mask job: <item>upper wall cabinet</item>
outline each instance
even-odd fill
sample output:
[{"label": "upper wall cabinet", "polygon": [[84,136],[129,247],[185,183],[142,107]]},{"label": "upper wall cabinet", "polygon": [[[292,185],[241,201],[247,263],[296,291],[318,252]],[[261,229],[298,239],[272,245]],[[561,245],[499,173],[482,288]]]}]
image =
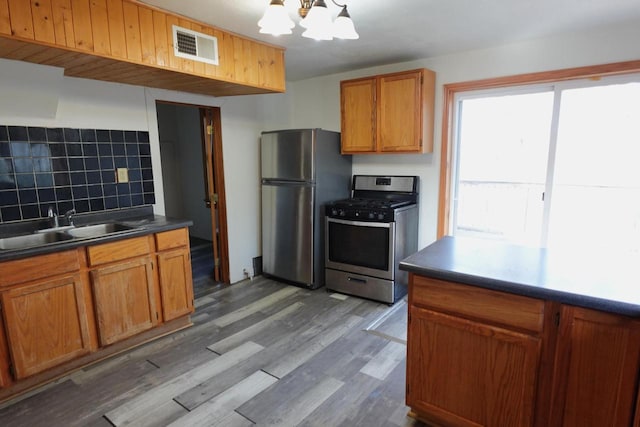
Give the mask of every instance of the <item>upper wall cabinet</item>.
[{"label": "upper wall cabinet", "polygon": [[[220,96],[281,92],[285,92],[284,49],[244,38],[132,0],[0,0],[0,57],[59,67],[63,67],[67,76],[86,78]],[[217,42],[217,65],[174,55],[174,26],[184,29],[183,33],[194,35],[194,39],[206,41],[213,36]],[[215,52],[211,41],[207,50]]]},{"label": "upper wall cabinet", "polygon": [[435,73],[427,68],[350,80],[341,82],[341,116],[342,154],[389,153],[420,153],[433,152],[434,99]]}]

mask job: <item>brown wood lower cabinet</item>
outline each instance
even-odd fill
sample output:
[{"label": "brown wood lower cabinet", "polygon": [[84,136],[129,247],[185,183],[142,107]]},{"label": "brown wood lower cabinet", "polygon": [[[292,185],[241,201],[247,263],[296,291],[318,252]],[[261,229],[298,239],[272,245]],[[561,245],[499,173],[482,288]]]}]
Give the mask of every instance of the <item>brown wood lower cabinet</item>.
[{"label": "brown wood lower cabinet", "polygon": [[194,309],[192,278],[190,258],[190,251],[186,248],[158,253],[158,265],[163,319],[167,321],[192,313]]},{"label": "brown wood lower cabinet", "polygon": [[189,243],[189,236],[186,228],[160,232],[155,235],[157,253],[159,282],[162,306],[162,313],[164,321],[168,321],[192,313],[194,309],[194,302]]},{"label": "brown wood lower cabinet", "polygon": [[407,402],[412,408],[434,415],[436,420],[450,425],[463,426],[493,425],[498,426],[532,426],[536,382],[540,349],[540,339],[535,337],[475,321],[466,320],[420,308],[411,307],[411,315],[408,369],[411,374],[407,376]]},{"label": "brown wood lower cabinet", "polygon": [[0,318],[0,389],[7,387],[11,384],[12,380],[10,373],[10,359],[8,346],[6,341],[6,337],[3,331],[5,330],[4,325],[4,321],[1,315]]},{"label": "brown wood lower cabinet", "polygon": [[[640,362],[640,321],[619,315],[565,305],[423,277],[412,274],[410,279],[407,369],[407,404],[418,418],[441,426],[630,426],[635,419],[636,426],[640,425],[636,407]],[[513,310],[514,304],[521,308]]]},{"label": "brown wood lower cabinet", "polygon": [[552,425],[573,426],[630,426],[636,410],[635,396],[638,385],[640,350],[640,322],[627,317],[570,306],[563,306],[561,310],[560,327],[557,344],[552,405]]},{"label": "brown wood lower cabinet", "polygon": [[111,344],[151,328],[158,323],[158,314],[156,310],[154,286],[151,257],[147,256],[97,268],[91,271],[91,276],[97,320],[98,333],[100,344],[105,345]]},{"label": "brown wood lower cabinet", "polygon": [[[187,228],[156,233],[158,246],[152,234],[0,263],[0,401],[93,362],[190,325],[189,314],[193,312],[193,293]],[[157,260],[159,272],[155,272]]]},{"label": "brown wood lower cabinet", "polygon": [[5,324],[15,379],[22,379],[77,357],[90,351],[87,314],[84,304],[83,288],[80,275],[70,275],[51,279],[45,279],[12,288],[2,293],[2,305],[4,310]]}]

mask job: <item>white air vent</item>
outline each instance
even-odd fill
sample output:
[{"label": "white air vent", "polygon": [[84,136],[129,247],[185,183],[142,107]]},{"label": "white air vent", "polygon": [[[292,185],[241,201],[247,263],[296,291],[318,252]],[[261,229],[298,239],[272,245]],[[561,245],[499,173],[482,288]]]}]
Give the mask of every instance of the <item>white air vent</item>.
[{"label": "white air vent", "polygon": [[217,39],[218,38],[173,25],[173,30],[174,52],[175,56],[186,58],[197,61],[204,62],[211,64],[218,65],[218,54]]}]

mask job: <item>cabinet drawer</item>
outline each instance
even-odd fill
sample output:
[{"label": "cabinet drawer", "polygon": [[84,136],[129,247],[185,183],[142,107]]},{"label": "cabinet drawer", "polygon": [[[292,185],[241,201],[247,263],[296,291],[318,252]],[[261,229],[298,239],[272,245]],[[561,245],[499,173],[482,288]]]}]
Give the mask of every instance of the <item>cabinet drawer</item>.
[{"label": "cabinet drawer", "polygon": [[178,229],[159,233],[156,234],[156,240],[157,250],[159,251],[178,247],[187,246],[188,242],[189,242],[187,228]]},{"label": "cabinet drawer", "polygon": [[12,261],[8,261],[0,264],[0,270],[3,272],[0,275],[0,286],[6,286],[39,279],[65,273],[78,271],[80,267],[76,250],[59,252],[31,257]]},{"label": "cabinet drawer", "polygon": [[88,255],[89,263],[93,266],[149,254],[151,251],[149,236],[144,236],[88,247]]},{"label": "cabinet drawer", "polygon": [[473,319],[477,319],[512,328],[518,328],[539,333],[543,330],[544,301],[536,299],[471,286],[412,275],[410,294],[410,304],[431,308],[444,312],[452,313]]}]

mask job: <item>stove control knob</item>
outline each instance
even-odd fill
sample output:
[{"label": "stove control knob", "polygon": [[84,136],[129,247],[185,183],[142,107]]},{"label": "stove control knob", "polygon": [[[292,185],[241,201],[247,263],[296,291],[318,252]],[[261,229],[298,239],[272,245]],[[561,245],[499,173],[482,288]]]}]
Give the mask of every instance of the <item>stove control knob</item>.
[{"label": "stove control knob", "polygon": [[340,209],[339,211],[339,215],[344,217],[345,215],[345,211],[344,209]]},{"label": "stove control knob", "polygon": [[376,213],[374,212],[369,212],[368,217],[370,219],[374,219],[376,215]]},{"label": "stove control knob", "polygon": [[331,211],[331,215],[336,216],[337,216],[338,211],[336,210],[338,209],[333,208]]},{"label": "stove control knob", "polygon": [[356,218],[357,217],[360,217],[360,212],[356,210],[354,214]]},{"label": "stove control knob", "polygon": [[385,217],[384,213],[379,213],[378,215],[378,219],[381,220],[383,220]]}]

